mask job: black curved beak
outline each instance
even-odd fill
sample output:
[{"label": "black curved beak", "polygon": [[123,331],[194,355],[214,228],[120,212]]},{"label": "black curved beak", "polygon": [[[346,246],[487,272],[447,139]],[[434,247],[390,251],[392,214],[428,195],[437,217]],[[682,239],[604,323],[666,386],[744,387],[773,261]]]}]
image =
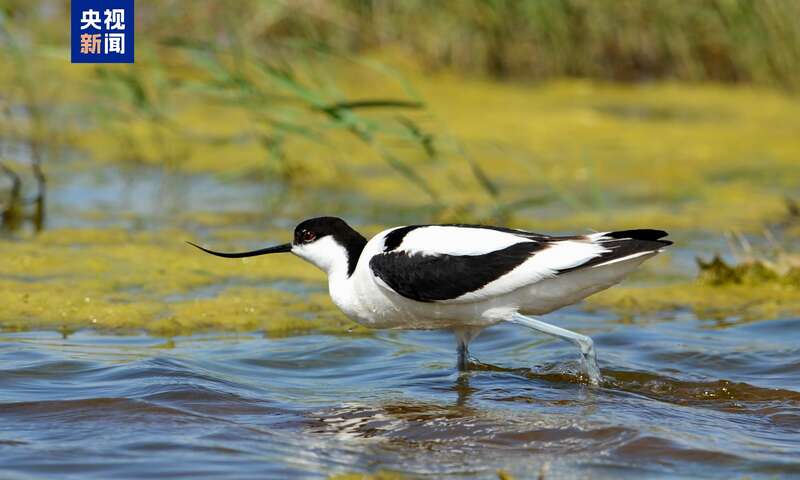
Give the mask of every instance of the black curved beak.
[{"label": "black curved beak", "polygon": [[216,256],[228,258],[241,258],[262,255],[276,253],[281,253],[290,252],[293,244],[289,243],[275,246],[252,251],[246,252],[238,252],[232,253],[218,252],[207,249],[191,242],[187,242],[187,243],[205,252]]}]

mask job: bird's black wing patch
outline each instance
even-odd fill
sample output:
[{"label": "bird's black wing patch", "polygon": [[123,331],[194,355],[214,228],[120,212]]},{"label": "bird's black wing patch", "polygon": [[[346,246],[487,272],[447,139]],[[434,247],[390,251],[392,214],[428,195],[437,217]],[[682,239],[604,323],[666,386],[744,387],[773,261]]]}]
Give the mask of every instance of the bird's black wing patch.
[{"label": "bird's black wing patch", "polygon": [[510,271],[528,259],[535,252],[546,247],[545,243],[527,241],[512,245],[506,248],[480,255],[433,255],[411,254],[404,252],[388,252],[374,256],[369,263],[372,272],[394,291],[407,298],[423,302],[450,300],[479,289]]},{"label": "bird's black wing patch", "polygon": [[406,235],[413,230],[425,226],[423,225],[410,225],[408,226],[400,227],[393,230],[386,235],[384,241],[384,252],[388,252],[397,249],[401,244]]},{"label": "bird's black wing patch", "polygon": [[[626,239],[639,240],[656,241],[668,235],[668,233],[662,230],[646,229],[637,229],[633,230],[625,230],[606,233],[605,236],[617,239]],[[667,245],[671,245],[673,242],[666,240],[662,240],[662,242],[666,242]]]},{"label": "bird's black wing patch", "polygon": [[570,268],[559,270],[558,274],[568,273],[577,270],[591,267],[617,259],[619,259],[642,252],[654,252],[673,244],[668,240],[659,240],[663,237],[668,235],[668,233],[660,230],[642,229],[637,230],[628,230],[605,233],[604,237],[611,240],[602,240],[598,243],[610,251],[608,251],[582,264]]}]

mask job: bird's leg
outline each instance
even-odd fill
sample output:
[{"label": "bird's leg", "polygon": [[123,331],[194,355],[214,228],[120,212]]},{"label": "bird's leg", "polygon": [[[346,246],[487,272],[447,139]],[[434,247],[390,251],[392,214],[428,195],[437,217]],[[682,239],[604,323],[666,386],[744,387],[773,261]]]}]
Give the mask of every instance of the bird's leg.
[{"label": "bird's leg", "polygon": [[513,315],[508,321],[517,324],[522,325],[543,333],[565,340],[569,341],[578,346],[582,354],[583,366],[589,378],[590,383],[595,386],[599,385],[601,378],[601,373],[597,363],[593,341],[590,337],[543,322],[517,313]]},{"label": "bird's leg", "polygon": [[468,370],[469,362],[468,341],[462,338],[458,338],[457,343],[458,361],[457,366],[458,370],[463,372]]},{"label": "bird's leg", "polygon": [[468,347],[471,341],[478,336],[482,329],[481,327],[471,327],[467,326],[453,329],[457,345],[458,359],[458,369],[463,372],[468,370],[470,361],[470,357]]}]

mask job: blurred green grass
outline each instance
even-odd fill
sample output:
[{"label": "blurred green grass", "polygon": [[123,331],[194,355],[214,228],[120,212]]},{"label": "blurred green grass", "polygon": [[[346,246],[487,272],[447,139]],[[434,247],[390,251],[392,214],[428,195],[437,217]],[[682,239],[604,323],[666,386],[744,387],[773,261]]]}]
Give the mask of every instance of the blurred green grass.
[{"label": "blurred green grass", "polygon": [[[62,146],[90,153],[95,162],[129,165],[157,165],[172,171],[216,173],[231,178],[261,179],[294,188],[338,188],[341,184],[390,206],[427,209],[417,214],[439,221],[485,221],[543,228],[614,226],[638,221],[685,228],[760,228],[762,220],[777,217],[796,183],[794,127],[797,107],[793,97],[757,86],[713,87],[708,80],[751,82],[790,88],[798,44],[792,14],[798,3],[779,1],[666,2],[662,1],[394,2],[339,0],[328,2],[224,2],[205,0],[137,5],[137,63],[131,66],[80,66],[67,64],[66,6],[50,0],[4,1],[0,10],[0,62],[11,67],[0,72],[0,135],[25,144],[40,165],[63,158]],[[466,72],[551,80],[528,84],[472,78]],[[659,83],[617,87],[603,80],[660,79]],[[533,208],[540,219],[535,226],[525,220]],[[693,86],[667,79],[703,81]],[[565,76],[593,78],[589,81],[564,80]],[[13,158],[0,152],[0,162],[13,162]]]},{"label": "blurred green grass", "polygon": [[[67,5],[53,0],[0,0],[0,166],[0,203],[6,230],[18,229],[28,214],[41,230],[44,199],[32,209],[37,167],[63,186],[81,169],[159,170],[175,176],[219,178],[235,189],[244,182],[265,184],[264,211],[177,211],[159,233],[107,227],[101,220],[84,229],[48,229],[36,236],[15,232],[0,239],[0,247],[17,263],[1,271],[4,328],[51,326],[123,329],[140,327],[163,334],[209,328],[266,329],[276,335],[310,331],[348,332],[352,327],[342,316],[305,318],[296,313],[309,299],[241,287],[204,298],[196,292],[240,278],[265,286],[284,278],[313,283],[320,275],[287,259],[266,271],[253,265],[228,272],[174,240],[212,236],[233,248],[266,232],[240,231],[244,223],[275,228],[270,238],[280,238],[289,223],[312,214],[351,214],[368,235],[388,224],[427,222],[495,223],[547,232],[653,227],[670,229],[684,246],[698,236],[714,236],[718,249],[725,231],[752,233],[773,227],[796,239],[797,227],[788,227],[787,198],[800,196],[800,105],[796,98],[800,1],[526,1],[400,2],[352,0],[272,2],[192,0],[138,2],[135,65],[70,65],[68,57]],[[757,304],[760,317],[797,311],[798,289],[784,281],[720,286],[686,281],[648,292],[618,288],[592,299],[593,305],[628,312],[690,308],[725,316]],[[130,213],[81,211],[84,218],[108,219]],[[328,299],[315,294],[312,307],[323,311]],[[273,306],[281,312],[273,322],[261,315]],[[666,260],[650,264],[663,278]]]},{"label": "blurred green grass", "polygon": [[[269,48],[296,43],[312,44],[332,51],[356,53],[398,45],[430,67],[454,67],[462,71],[512,78],[576,77],[629,81],[661,79],[692,81],[752,82],[796,89],[800,76],[800,3],[792,0],[695,0],[686,2],[667,0],[476,0],[449,2],[367,0],[295,1],[238,0],[234,3],[217,0],[194,0],[189,8],[184,0],[138,3],[137,43],[175,43],[233,48],[238,44],[257,42]],[[9,21],[22,25],[42,45],[66,44],[63,3],[50,0],[1,0],[0,10]]]},{"label": "blurred green grass", "polygon": [[339,44],[365,47],[400,42],[432,67],[452,66],[464,71],[484,73],[499,77],[530,78],[577,77],[619,81],[634,81],[664,79],[688,81],[753,82],[795,89],[800,79],[800,29],[796,20],[800,15],[800,3],[790,0],[713,0],[691,1],[654,0],[502,0],[449,2],[358,0],[341,0],[328,7],[326,13],[340,22],[352,15],[357,26]]}]

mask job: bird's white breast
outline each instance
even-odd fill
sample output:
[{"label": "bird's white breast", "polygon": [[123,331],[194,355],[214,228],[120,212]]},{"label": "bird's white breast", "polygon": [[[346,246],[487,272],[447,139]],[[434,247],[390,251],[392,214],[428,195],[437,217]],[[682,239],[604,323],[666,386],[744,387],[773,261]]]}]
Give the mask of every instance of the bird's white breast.
[{"label": "bird's white breast", "polygon": [[369,265],[369,260],[375,255],[382,253],[384,248],[384,236],[388,230],[373,237],[366,245],[352,276],[343,280],[335,281],[329,276],[330,294],[335,304],[349,317],[359,323],[372,328],[389,329],[393,328],[414,329],[430,329],[460,327],[467,325],[487,326],[505,319],[512,312],[504,305],[491,302],[481,302],[458,304],[447,304],[432,302],[419,302],[404,297],[380,286]]}]

